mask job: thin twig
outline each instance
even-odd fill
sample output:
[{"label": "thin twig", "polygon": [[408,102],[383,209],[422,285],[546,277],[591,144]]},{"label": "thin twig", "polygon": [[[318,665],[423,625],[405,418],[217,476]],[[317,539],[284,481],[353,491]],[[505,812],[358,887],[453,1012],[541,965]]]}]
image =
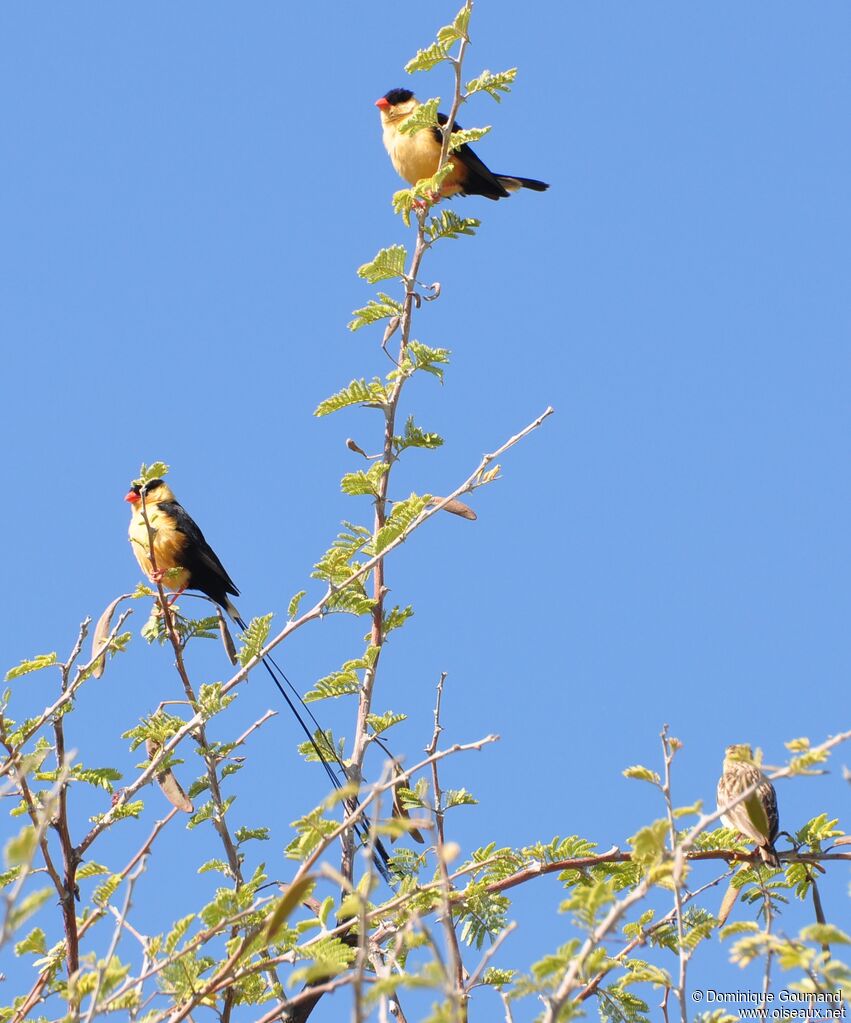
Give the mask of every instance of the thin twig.
[{"label": "thin twig", "polygon": [[[441,914],[450,963],[449,984],[448,992],[454,1018],[460,1023],[467,1023],[467,1000],[465,986],[465,973],[453,917],[451,901],[452,895],[452,884],[449,874],[444,833],[444,811],[442,803],[443,795],[440,783],[438,762],[434,760],[431,764],[437,860],[440,878]],[[440,677],[437,684],[432,738],[425,751],[430,756],[435,753],[442,729],[441,720],[441,705],[446,675],[445,671]]]},{"label": "thin twig", "polygon": [[[679,968],[676,992],[680,1008],[681,1023],[688,1023],[686,1003],[686,980],[688,961],[688,952],[685,941],[685,929],[683,915],[682,888],[683,881],[682,870],[677,871],[677,864],[685,862],[676,860],[671,880],[674,894],[674,918],[676,923],[678,962]],[[679,744],[669,736],[668,724],[663,726],[661,738],[663,748],[664,776],[661,788],[665,803],[669,829],[669,840],[671,856],[675,856],[678,842],[678,831],[676,824],[671,789],[671,766]],[[664,1006],[667,1013],[667,999]]]}]

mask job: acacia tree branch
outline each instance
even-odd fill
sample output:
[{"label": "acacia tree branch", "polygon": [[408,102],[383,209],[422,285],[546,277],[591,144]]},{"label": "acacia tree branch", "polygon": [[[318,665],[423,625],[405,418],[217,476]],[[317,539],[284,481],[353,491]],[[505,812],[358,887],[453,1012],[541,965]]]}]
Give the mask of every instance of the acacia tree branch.
[{"label": "acacia tree branch", "polygon": [[[25,744],[49,721],[61,710],[74,699],[79,688],[90,676],[91,670],[98,659],[109,651],[126,619],[133,613],[129,609],[122,613],[106,640],[100,648],[96,656],[92,656],[86,664],[79,666],[74,678],[68,686],[60,691],[60,695],[54,703],[43,710],[37,719],[29,724],[16,746],[9,748],[9,757],[0,767],[0,778],[4,777],[14,766],[14,756],[20,752]],[[88,627],[92,619],[86,619],[82,625]],[[128,598],[131,594],[125,594],[117,600]],[[78,644],[82,644],[83,640],[78,638]],[[64,666],[59,664],[60,673]]]},{"label": "acacia tree branch", "polygon": [[[67,775],[58,788],[58,815],[53,823],[59,837],[64,869],[62,892],[60,899],[65,931],[67,968],[69,977],[79,968],[79,938],[75,903],[78,896],[76,873],[80,858],[71,839],[68,815],[68,784]],[[81,624],[76,642],[69,658],[61,668],[61,696],[65,695],[71,684],[70,672],[81,651],[91,619],[87,618]],[[67,770],[64,728],[65,714],[56,714],[53,718],[53,726],[57,771]]]},{"label": "acacia tree branch", "polygon": [[89,1007],[85,1017],[84,1023],[90,1023],[98,1013],[98,1002],[103,981],[114,956],[130,910],[135,883],[144,871],[145,867],[145,857],[142,857],[133,873],[127,879],[127,888],[122,908],[118,915],[109,948],[105,957],[98,968],[95,988],[92,993]]},{"label": "acacia tree branch", "polygon": [[[170,601],[166,597],[157,567],[154,541],[155,529],[148,516],[144,488],[141,493],[142,513],[148,536],[148,548],[147,555],[152,568],[160,607],[166,632],[175,656],[175,665],[188,702],[197,717],[200,713],[200,707],[186,667],[183,652],[183,644],[176,628]],[[239,856],[225,818],[225,808],[219,784],[216,758],[207,739],[203,717],[196,727],[195,733],[205,765],[210,788],[210,794],[216,811],[212,821],[222,843],[237,890],[244,884]]]},{"label": "acacia tree branch", "polygon": [[[674,901],[674,918],[676,922],[678,959],[679,971],[676,992],[680,1008],[681,1023],[687,1023],[686,996],[686,979],[688,960],[688,954],[685,942],[685,931],[683,915],[682,884],[682,876],[674,870],[672,878]],[[671,856],[675,855],[678,842],[678,831],[676,824],[671,789],[671,766],[676,752],[680,747],[679,742],[669,736],[668,724],[662,728],[661,737],[663,750],[664,776],[661,788],[665,803],[669,829],[669,841]]]},{"label": "acacia tree branch", "polygon": [[[168,823],[175,817],[178,812],[177,808],[172,808],[165,818],[157,821],[145,841],[118,875],[119,881],[124,880],[142,859],[148,855],[156,838]],[[49,969],[42,972],[16,1013],[11,1023],[24,1023],[30,1012],[42,999],[43,991],[50,978]],[[80,924],[78,934],[81,939],[92,926],[106,915],[106,909],[99,906]]]},{"label": "acacia tree branch", "polygon": [[58,793],[67,776],[68,765],[64,765],[52,788],[43,801],[35,799],[23,772],[16,783],[25,805],[34,832],[35,842],[32,851],[10,891],[4,898],[5,908],[3,924],[0,933],[0,947],[4,946],[13,931],[13,908],[23,889],[24,883],[32,872],[36,845],[41,853],[47,872],[61,902],[64,891],[62,878],[52,859],[47,839],[47,831],[58,804]]},{"label": "acacia tree branch", "polygon": [[[437,847],[436,852],[440,878],[441,914],[447,948],[450,961],[451,972],[448,976],[449,997],[453,1018],[459,1023],[467,1023],[467,994],[465,986],[465,971],[454,923],[451,901],[452,895],[452,883],[449,875],[447,850],[445,841],[443,795],[439,779],[438,761],[434,760],[431,765],[434,802],[434,818]],[[432,738],[425,751],[429,756],[435,752],[442,729],[440,717],[443,691],[446,678],[445,671],[438,679],[434,712],[434,728]]]},{"label": "acacia tree branch", "polygon": [[[376,559],[372,570],[373,602],[370,645],[375,651],[372,662],[365,671],[359,695],[350,771],[352,779],[360,784],[368,739],[367,721],[370,711],[377,672],[383,646],[384,633],[385,563],[383,553]],[[386,509],[391,472],[395,461],[394,446],[396,414],[404,385],[409,376],[401,372],[395,382],[388,402],[384,407],[385,418],[382,459],[387,468],[380,478],[374,504],[373,540],[377,541],[379,533],[386,523]],[[417,214],[417,231],[415,249],[405,281],[406,289],[401,320],[401,334],[398,364],[402,363],[410,338],[417,276],[427,245],[425,237],[425,212],[421,209]],[[344,844],[343,875],[352,880],[354,866],[354,834],[348,834]]]},{"label": "acacia tree branch", "polygon": [[[574,1001],[582,1002],[596,993],[602,980],[636,948],[645,945],[652,935],[665,927],[674,920],[676,912],[675,906],[662,918],[647,929],[643,929],[615,956],[600,970],[576,996]],[[691,901],[706,891],[714,887],[729,876],[730,871],[726,871],[693,892],[687,892],[684,899],[685,902]]]},{"label": "acacia tree branch", "polygon": [[[342,823],[320,841],[310,855],[300,866],[290,884],[294,886],[309,875],[311,870],[324,852],[354,826],[374,800],[397,784],[436,761],[459,752],[479,750],[485,745],[497,740],[497,736],[488,736],[473,743],[459,744],[437,751],[415,765],[371,786],[358,805],[353,807]],[[228,988],[243,977],[281,961],[288,961],[289,956],[278,959],[271,958],[262,964],[251,964],[239,970],[234,969],[252,938],[254,932],[249,932],[223,965],[206,984],[193,994],[192,998],[182,1005],[176,1007],[169,1017],[170,1023],[181,1023],[195,1006],[211,995]],[[292,1005],[308,1006],[312,1012],[311,992],[319,992],[323,985],[311,985],[299,996],[279,1002],[278,1013],[288,1011]],[[356,922],[355,918],[342,927],[329,932],[324,936],[348,933]],[[303,1013],[295,1018],[302,1019],[307,1018]]]}]

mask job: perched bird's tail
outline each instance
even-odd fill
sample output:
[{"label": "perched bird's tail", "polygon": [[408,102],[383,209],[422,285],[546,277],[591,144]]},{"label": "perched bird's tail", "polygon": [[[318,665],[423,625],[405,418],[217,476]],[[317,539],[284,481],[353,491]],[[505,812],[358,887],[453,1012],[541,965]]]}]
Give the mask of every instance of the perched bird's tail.
[{"label": "perched bird's tail", "polygon": [[781,869],[781,862],[772,842],[758,847],[758,851],[763,862],[768,866],[777,869]]},{"label": "perched bird's tail", "polygon": [[525,188],[541,192],[546,190],[550,187],[549,184],[538,180],[507,175],[502,175],[498,174],[494,176],[497,180],[507,191],[512,192],[520,189]]},{"label": "perched bird's tail", "polygon": [[[297,690],[270,654],[263,658],[263,665],[298,722],[333,786],[339,791],[348,780],[346,770],[336,751],[327,743],[325,750],[321,747],[305,721],[303,716],[284,686],[288,687],[319,733],[324,735],[324,731]],[[379,838],[372,839],[370,835],[370,821],[366,816],[362,816],[354,826],[354,830],[366,848],[372,843],[374,864],[386,883],[393,884],[389,869],[389,854]],[[230,600],[226,598],[225,610],[244,633],[248,627]],[[357,799],[353,797],[346,801],[352,809],[358,806]],[[338,777],[334,764],[342,771],[343,781]]]}]

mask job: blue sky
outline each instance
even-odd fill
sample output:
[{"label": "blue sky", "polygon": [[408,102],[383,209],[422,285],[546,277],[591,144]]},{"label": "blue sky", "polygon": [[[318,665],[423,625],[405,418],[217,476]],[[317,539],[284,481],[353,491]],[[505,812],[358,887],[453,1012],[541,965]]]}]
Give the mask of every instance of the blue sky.
[{"label": "blue sky", "polygon": [[[393,740],[413,757],[427,742],[435,679],[447,670],[446,726],[453,742],[499,732],[501,744],[447,768],[447,781],[472,788],[481,805],[457,811],[451,827],[465,851],[491,840],[512,845],[578,832],[608,848],[663,811],[648,789],[620,777],[627,764],[658,762],[658,732],[665,721],[684,743],[675,783],[677,801],[712,800],[724,745],[748,740],[780,763],[786,740],[802,734],[817,740],[848,725],[847,365],[851,152],[847,129],[849,7],[845,3],[714,5],[529,3],[479,2],[474,15],[468,72],[519,65],[518,85],[500,106],[480,97],[463,112],[462,123],[495,125],[477,151],[494,170],[550,180],[548,194],[522,193],[505,202],[458,200],[456,210],[483,219],[478,238],[439,245],[423,270],[444,292],[417,316],[415,336],[455,352],[445,385],[415,382],[402,409],[448,439],[438,454],[413,453],[399,471],[396,493],[449,491],[492,449],[552,403],[558,414],[505,459],[505,480],[475,497],[475,525],[448,516],[426,528],[387,565],[394,599],[417,609],[384,658],[377,705],[410,713]],[[375,450],[378,418],[367,411],[313,419],[315,404],[353,378],[387,371],[375,332],[347,333],[348,314],[372,294],[354,270],[384,245],[411,240],[389,206],[398,181],[383,150],[374,98],[407,80],[401,66],[455,10],[343,3],[315,15],[280,4],[154,3],[134,8],[97,2],[82,7],[5,4],[0,15],[0,93],[4,99],[0,331],[8,354],[3,382],[6,567],[5,662],[72,645],[78,622],[137,584],[121,498],[141,461],[167,460],[173,486],[240,586],[242,613],[284,612],[326,546],[341,519],[369,514],[338,490],[340,474],[359,467],[344,438]],[[168,656],[140,641],[80,698],[72,739],[90,762],[136,763],[117,733],[177,691]],[[321,777],[295,757],[296,732],[283,714],[259,734],[237,805],[244,821],[271,825],[274,839],[263,852],[273,875],[292,869],[279,858],[291,820],[322,797]],[[295,636],[283,659],[301,689],[359,651],[363,624],[333,617]],[[566,938],[555,880],[517,896],[520,925],[505,958],[521,967]],[[791,831],[822,809],[849,822],[841,753],[830,776],[781,785],[781,820]],[[234,725],[256,719],[275,699],[257,675],[234,709]],[[694,970],[694,980],[743,982],[717,947]],[[147,819],[98,855],[116,864],[162,810],[151,792]],[[826,910],[847,919],[847,872],[832,869]],[[225,677],[226,667],[213,647],[193,654],[198,678]],[[343,703],[317,708],[338,732],[350,735],[354,710]],[[164,856],[202,847],[206,834],[163,836]],[[413,80],[421,97],[449,93],[447,73]],[[46,674],[27,683],[26,698],[43,707],[52,692]],[[209,883],[175,876],[175,898]],[[811,917],[808,906],[783,920],[791,932]]]}]

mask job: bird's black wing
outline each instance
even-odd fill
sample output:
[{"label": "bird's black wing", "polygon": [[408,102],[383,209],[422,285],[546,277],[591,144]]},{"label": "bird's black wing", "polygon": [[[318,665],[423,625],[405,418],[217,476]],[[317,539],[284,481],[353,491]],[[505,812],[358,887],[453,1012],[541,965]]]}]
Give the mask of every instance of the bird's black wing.
[{"label": "bird's black wing", "polygon": [[[464,184],[464,194],[479,194],[493,199],[507,197],[509,193],[496,177],[468,145],[464,144],[454,151],[453,156],[457,156],[469,172],[468,177]],[[439,127],[433,126],[432,132],[438,142],[442,144],[443,136]],[[437,117],[439,125],[444,126],[448,121],[447,115],[438,112]],[[453,122],[452,131],[459,131],[463,129],[458,122]]]},{"label": "bird's black wing", "polygon": [[224,607],[227,603],[226,594],[238,596],[239,592],[220,560],[208,543],[199,527],[192,518],[178,502],[160,502],[157,507],[167,516],[173,519],[176,529],[188,538],[183,555],[184,567],[190,574],[189,587],[200,591]]}]

